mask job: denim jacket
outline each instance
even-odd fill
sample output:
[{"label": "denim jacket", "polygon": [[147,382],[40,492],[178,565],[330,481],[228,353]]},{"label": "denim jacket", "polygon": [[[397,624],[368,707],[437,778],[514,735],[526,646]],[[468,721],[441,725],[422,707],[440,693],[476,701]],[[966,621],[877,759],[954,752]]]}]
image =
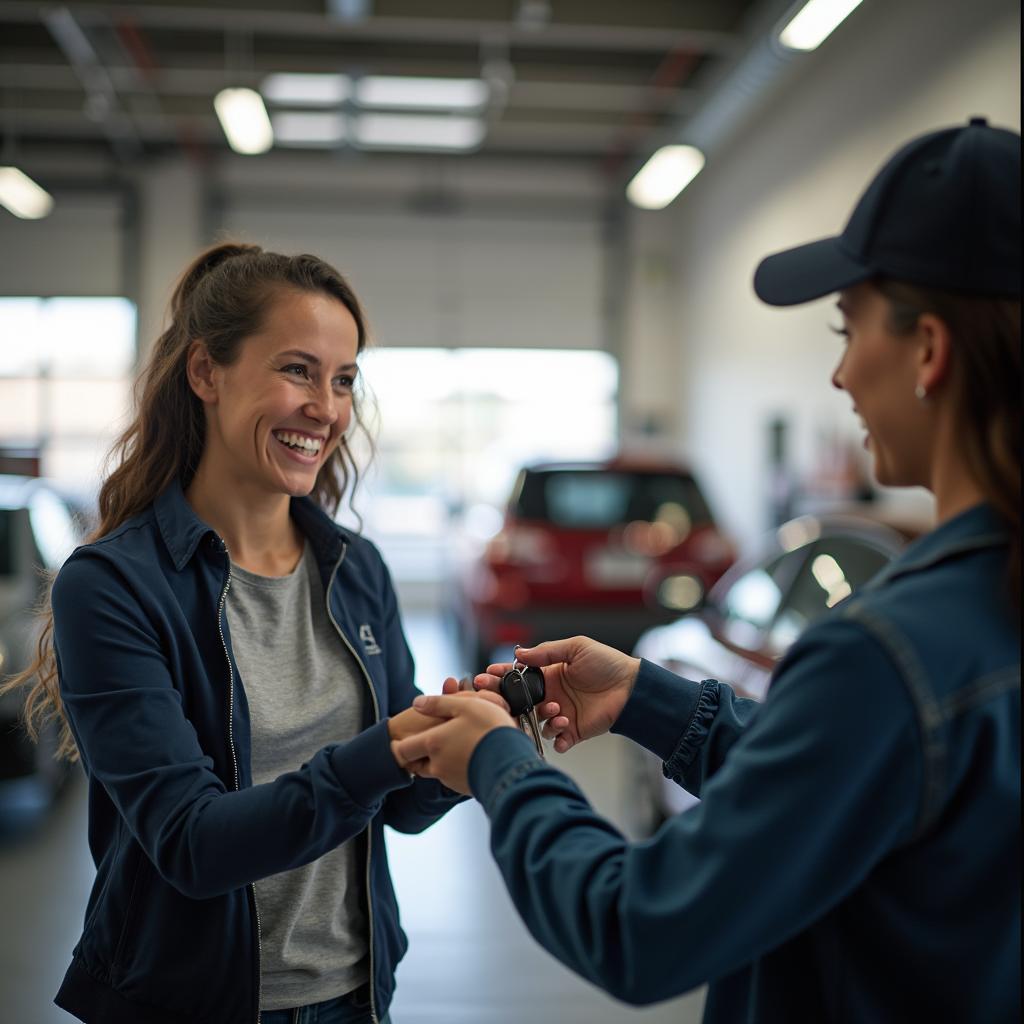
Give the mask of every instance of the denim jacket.
[{"label": "denim jacket", "polygon": [[[175,483],[147,509],[98,541],[77,549],[61,569],[53,589],[54,635],[61,693],[88,780],[90,849],[97,868],[81,938],[55,1002],[89,1024],[255,1024],[259,1017],[260,936],[253,881],[308,863],[344,841],[359,841],[367,894],[374,1019],[385,1014],[394,989],[394,970],[406,947],[386,860],[383,825],[407,832],[422,831],[461,798],[434,781],[410,780],[391,755],[385,718],[409,705],[415,695],[413,665],[387,569],[372,544],[339,528],[308,499],[292,500],[292,517],[314,547],[338,640],[353,653],[369,692],[364,730],[349,741],[324,747],[307,762],[269,784],[253,786],[250,769],[250,723],[243,681],[234,658],[224,606],[230,582],[230,565],[224,542],[196,516]],[[268,622],[268,633],[288,625]]]},{"label": "denim jacket", "polygon": [[717,1022],[902,1022],[927,1019],[990,1024],[1020,1019],[1020,631],[1006,583],[1007,540],[992,509],[980,505],[950,520],[911,546],[873,581],[804,633],[778,667],[764,704],[743,700],[717,680],[687,681],[645,662],[615,729],[661,755],[667,775],[703,798],[700,804],[671,820],[650,840],[631,844],[594,812],[571,780],[536,758],[526,738],[506,728],[485,736],[470,762],[470,783],[492,821],[492,847],[512,896],[533,935],[562,962],[621,1000],[638,1004],[662,1000],[710,982],[704,1019]]}]

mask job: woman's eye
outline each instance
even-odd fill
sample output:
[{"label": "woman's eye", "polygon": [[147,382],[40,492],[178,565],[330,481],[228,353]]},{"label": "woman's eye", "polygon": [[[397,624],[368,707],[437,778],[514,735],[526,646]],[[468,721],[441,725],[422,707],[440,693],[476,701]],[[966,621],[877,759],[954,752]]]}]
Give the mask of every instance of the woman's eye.
[{"label": "woman's eye", "polygon": [[347,375],[342,375],[335,378],[334,385],[338,388],[344,390],[351,390],[354,385],[355,379],[353,376]]},{"label": "woman's eye", "polygon": [[291,364],[282,368],[282,372],[288,375],[299,376],[304,377],[308,375],[306,366],[302,364]]},{"label": "woman's eye", "polygon": [[837,327],[830,324],[829,328],[832,332],[847,339],[850,337],[850,330],[845,326]]}]

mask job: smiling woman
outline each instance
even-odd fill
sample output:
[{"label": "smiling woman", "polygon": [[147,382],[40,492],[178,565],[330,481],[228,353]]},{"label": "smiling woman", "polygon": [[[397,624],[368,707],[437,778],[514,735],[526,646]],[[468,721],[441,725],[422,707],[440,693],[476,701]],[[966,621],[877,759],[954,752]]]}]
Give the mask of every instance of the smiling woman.
[{"label": "smiling woman", "polygon": [[57,574],[35,664],[5,688],[27,685],[30,729],[53,717],[63,726],[63,754],[81,759],[90,786],[90,844],[98,870],[85,927],[56,1002],[85,1022],[292,1020],[297,1008],[313,1006],[348,1022],[386,1022],[396,966],[405,949],[387,865],[382,826],[420,832],[460,798],[437,782],[412,778],[389,745],[431,722],[412,708],[414,671],[388,572],[375,547],[331,518],[359,475],[345,437],[360,421],[354,385],[367,331],[360,304],[342,275],[314,255],[285,256],[245,245],[221,244],[198,256],[172,295],[171,324],[157,342],[139,384],[136,416],[114,448],[116,467],[101,487],[99,528]]}]

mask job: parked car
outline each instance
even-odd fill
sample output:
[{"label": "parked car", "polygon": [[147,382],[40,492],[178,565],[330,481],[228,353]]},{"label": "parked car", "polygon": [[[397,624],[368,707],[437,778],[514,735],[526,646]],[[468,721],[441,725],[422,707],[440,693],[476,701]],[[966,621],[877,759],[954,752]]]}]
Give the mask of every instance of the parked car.
[{"label": "parked car", "polygon": [[[35,610],[47,584],[47,574],[55,572],[80,540],[81,531],[68,503],[52,485],[40,479],[0,475],[0,679],[21,672],[33,658],[37,631]],[[38,745],[29,741],[19,720],[24,700],[20,694],[9,694],[0,699],[0,825],[37,814],[51,802],[67,776],[67,766],[54,760],[56,729],[45,731]]]},{"label": "parked car", "polygon": [[643,631],[678,614],[646,599],[643,582],[658,565],[686,566],[692,580],[694,605],[733,561],[735,550],[719,529],[696,479],[685,467],[676,464],[623,458],[605,462],[543,464],[526,467],[519,473],[505,511],[503,525],[463,575],[455,606],[467,669],[485,666],[497,650],[583,632],[628,651]]},{"label": "parked car", "polygon": [[[730,569],[708,592],[701,606],[671,623],[647,630],[636,643],[633,653],[690,679],[716,678],[730,685],[740,696],[763,699],[776,663],[806,627],[872,577],[897,554],[917,531],[909,527],[899,530],[867,518],[831,515],[799,517],[780,526]],[[662,820],[698,802],[696,798],[663,776],[659,759],[635,746],[634,750],[634,830],[639,834],[652,832]],[[669,566],[648,579],[649,590],[670,607],[680,574]]]}]

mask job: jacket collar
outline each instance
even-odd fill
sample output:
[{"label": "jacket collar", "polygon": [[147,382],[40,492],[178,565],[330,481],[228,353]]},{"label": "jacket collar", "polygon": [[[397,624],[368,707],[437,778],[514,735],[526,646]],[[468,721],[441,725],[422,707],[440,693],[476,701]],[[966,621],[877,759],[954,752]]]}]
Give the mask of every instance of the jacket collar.
[{"label": "jacket collar", "polygon": [[[176,479],[154,501],[154,513],[158,527],[176,570],[180,571],[194,555],[201,542],[205,542],[219,550],[224,550],[223,542],[213,529],[198,516],[186,500],[180,480]],[[346,534],[311,498],[291,498],[290,511],[298,526],[311,542],[319,560],[336,561],[346,543]]]},{"label": "jacket collar", "polygon": [[981,503],[955,516],[915,541],[873,578],[869,585],[873,589],[882,583],[897,577],[924,570],[948,559],[970,552],[1009,545],[1009,535],[1003,520],[990,504]]}]

